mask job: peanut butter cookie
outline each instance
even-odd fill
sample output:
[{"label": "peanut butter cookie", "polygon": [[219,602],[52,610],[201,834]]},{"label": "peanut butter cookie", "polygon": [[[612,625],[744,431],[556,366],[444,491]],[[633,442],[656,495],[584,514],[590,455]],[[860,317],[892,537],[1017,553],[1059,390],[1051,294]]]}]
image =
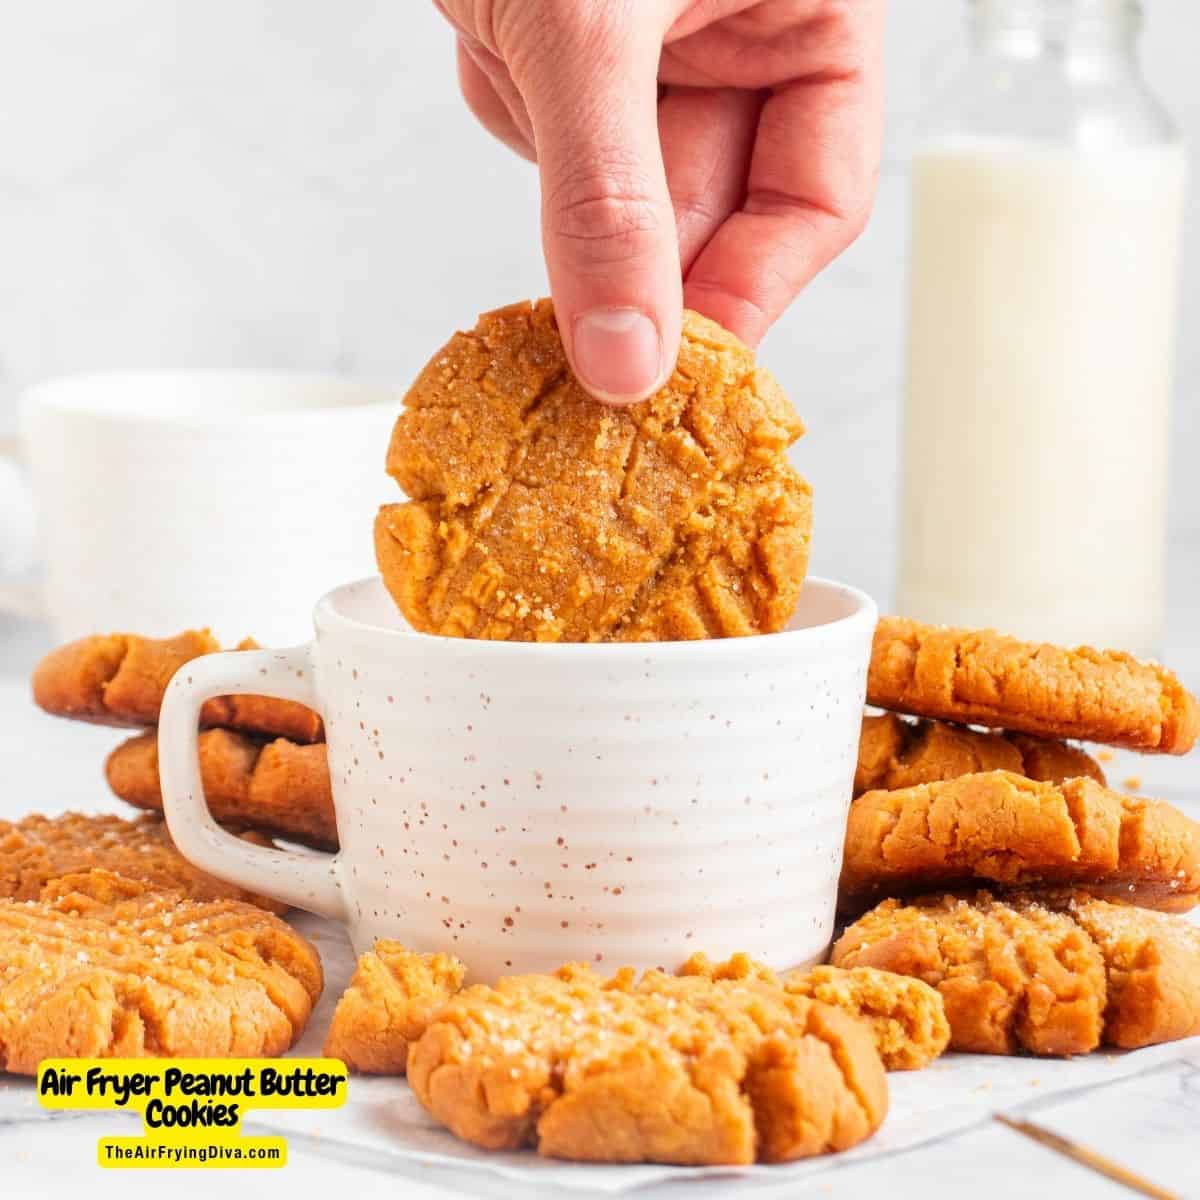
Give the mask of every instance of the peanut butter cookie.
[{"label": "peanut butter cookie", "polygon": [[922,1069],[944,1052],[950,1038],[941,998],[934,989],[912,977],[868,968],[843,969],[827,965],[789,972],[782,979],[764,965],[738,953],[722,963],[712,963],[703,952],[692,955],[677,972],[681,977],[696,976],[716,981],[753,979],[782,986],[789,992],[821,1001],[865,1022],[871,1029],[880,1056],[887,1071]]},{"label": "peanut butter cookie", "polygon": [[1043,783],[998,770],[895,791],[869,791],[852,802],[847,827],[840,895],[845,910],[860,908],[882,895],[897,895],[980,881],[1012,886],[1068,886],[1108,894],[1143,906],[1184,912],[1200,900],[1200,825],[1165,802],[1121,795],[1080,777],[1061,784]]},{"label": "peanut butter cookie", "polygon": [[872,966],[911,975],[936,987],[944,999],[953,1048],[990,1053],[1030,1052],[1053,1055],[1085,1053],[1102,1043],[1130,1049],[1200,1034],[1200,929],[1176,917],[1084,896],[1059,893],[1017,893],[1001,901],[984,892],[969,896],[930,896],[910,901],[886,900],[847,929],[834,947],[833,962],[842,966]]},{"label": "peanut butter cookie", "polygon": [[[277,836],[324,849],[337,849],[338,842],[325,744],[298,745],[282,738],[267,743],[224,729],[214,729],[199,734],[198,742],[202,782],[209,808],[216,821],[236,827],[252,827]],[[110,787],[119,798],[139,808],[162,811],[162,799],[158,770],[157,735],[148,732],[123,742],[107,757],[106,774]]]},{"label": "peanut butter cookie", "polygon": [[325,1055],[343,1060],[350,1070],[368,1074],[404,1075],[410,1045],[416,1042],[445,1003],[462,988],[467,969],[461,961],[447,954],[421,954],[410,951],[396,941],[378,940],[372,950],[360,956],[350,983],[338,1002],[324,1048]]},{"label": "peanut butter cookie", "polygon": [[1099,948],[1107,971],[1107,999],[1104,1030],[1104,1043],[1128,1049],[1200,1035],[1200,928],[1178,918],[1122,904],[1115,904],[1081,895],[1065,899],[1049,899],[1083,929]]},{"label": "peanut butter cookie", "polygon": [[990,631],[973,631],[925,625],[898,617],[884,617],[876,629],[867,687],[867,702],[893,711],[1050,737],[1094,741],[1143,751],[1182,754],[1191,749],[1200,734],[1200,705],[1169,670],[1119,652],[1028,643]]},{"label": "peanut butter cookie", "polygon": [[864,717],[854,784],[854,795],[874,790],[895,790],[986,771],[1005,770],[1038,780],[1061,782],[1073,777],[1089,777],[1103,785],[1106,781],[1100,765],[1081,749],[1060,741],[1041,739],[1026,735],[984,732],[933,720],[907,720],[893,713]]},{"label": "peanut butter cookie", "polygon": [[833,949],[832,964],[841,967],[871,967],[913,976],[936,988],[943,999],[954,1050],[1010,1055],[1021,1050],[1040,1055],[1063,1056],[1086,1053],[1100,1045],[1107,994],[1105,968],[1101,953],[1090,937],[1068,916],[1035,906],[1021,909],[982,893],[966,899],[950,895],[921,898],[908,903],[887,899],[845,930]]},{"label": "peanut butter cookie", "polygon": [[850,1148],[875,1132],[887,1111],[887,1080],[868,1027],[844,1013],[758,978],[717,980],[648,972],[638,981],[629,969],[607,980],[579,965],[553,974],[504,977],[494,987],[470,986],[449,1001],[409,1052],[408,1077],[416,1095],[433,1116],[466,1141],[492,1150],[534,1146],[544,1155],[585,1161],[702,1164],[779,1162]]},{"label": "peanut butter cookie", "polygon": [[806,569],[811,518],[808,487],[786,462],[785,452],[803,427],[771,375],[755,366],[751,351],[714,323],[688,312],[676,371],[662,391],[639,405],[617,410],[597,403],[580,388],[568,368],[549,300],[484,313],[473,331],[456,334],[425,368],[409,392],[389,448],[387,468],[411,499],[382,509],[376,523],[376,551],[382,576],[404,617],[419,631],[450,635],[513,640],[573,641],[724,636],[781,629],[794,608]]},{"label": "peanut butter cookie", "polygon": [[868,967],[842,968],[828,965],[790,973],[783,981],[788,991],[834,1006],[866,1022],[874,1035],[876,1047],[887,1071],[921,1070],[940,1056],[949,1044],[950,1030],[941,997],[935,989],[918,979]]},{"label": "peanut butter cookie", "polygon": [[[152,888],[175,890],[194,900],[235,899],[280,913],[287,907],[214,878],[192,865],[175,847],[161,818],[148,816],[129,821],[116,816],[72,813],[53,818],[35,814],[14,823],[0,820],[0,899],[37,899],[49,881],[96,868],[105,869]],[[245,834],[250,839],[269,845],[269,840]]]},{"label": "peanut butter cookie", "polygon": [[[156,725],[166,685],[181,666],[202,655],[217,652],[222,648],[207,630],[187,631],[172,638],[152,639],[130,634],[95,635],[62,645],[42,659],[31,678],[34,701],[50,714],[94,723],[124,726]],[[323,725],[319,715],[302,705],[289,701],[253,695],[233,695],[209,700],[200,712],[202,726],[229,728],[306,743],[323,740]],[[257,647],[249,638],[237,647],[240,651]]]},{"label": "peanut butter cookie", "polygon": [[148,890],[142,885],[100,869],[55,880],[37,901],[0,900],[0,1070],[31,1075],[47,1057],[144,1057],[277,1056],[301,1034],[322,988],[321,962],[314,948],[284,922],[256,907],[231,900],[193,901],[176,892]]}]

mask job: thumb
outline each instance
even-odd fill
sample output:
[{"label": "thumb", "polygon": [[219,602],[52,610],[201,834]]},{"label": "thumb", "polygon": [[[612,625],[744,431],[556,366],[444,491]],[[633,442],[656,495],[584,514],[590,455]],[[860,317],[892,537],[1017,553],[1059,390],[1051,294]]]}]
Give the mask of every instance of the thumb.
[{"label": "thumb", "polygon": [[662,31],[647,30],[643,17],[635,28],[632,8],[617,4],[560,6],[564,15],[526,63],[519,82],[529,110],[541,177],[543,246],[558,324],[574,372],[586,390],[609,403],[630,403],[647,397],[664,384],[675,366],[682,319],[682,281],[675,222],[663,163],[657,124],[657,68]]}]

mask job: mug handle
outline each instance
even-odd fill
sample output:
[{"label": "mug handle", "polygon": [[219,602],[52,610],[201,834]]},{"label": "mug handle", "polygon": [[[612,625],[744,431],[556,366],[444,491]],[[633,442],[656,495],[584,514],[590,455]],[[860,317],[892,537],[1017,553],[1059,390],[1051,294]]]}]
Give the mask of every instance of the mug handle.
[{"label": "mug handle", "polygon": [[224,880],[273,899],[337,920],[345,919],[347,910],[342,881],[341,855],[290,851],[255,846],[222,830],[211,817],[202,787],[197,736],[201,706],[210,698],[237,693],[248,693],[295,701],[320,711],[320,701],[313,680],[312,643],[287,649],[216,653],[193,659],[178,670],[167,687],[161,707],[158,735],[159,771],[164,812],[171,837],[182,854],[200,868]]}]

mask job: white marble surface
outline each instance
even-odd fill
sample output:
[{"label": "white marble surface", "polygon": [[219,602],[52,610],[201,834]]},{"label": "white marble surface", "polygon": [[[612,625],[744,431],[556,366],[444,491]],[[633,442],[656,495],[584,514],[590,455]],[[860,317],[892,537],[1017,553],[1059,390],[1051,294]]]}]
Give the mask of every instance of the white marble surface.
[{"label": "white marble surface", "polygon": [[[1200,1171],[1195,1162],[1195,1130],[1200,1127],[1200,1039],[1180,1047],[1158,1048],[1133,1056],[1099,1054],[1075,1063],[996,1060],[954,1056],[923,1075],[892,1076],[893,1113],[879,1136],[858,1151],[796,1170],[759,1170],[747,1177],[679,1181],[637,1190],[644,1196],[864,1196],[879,1188],[891,1197],[958,1198],[967,1184],[981,1198],[1011,1194],[1116,1195],[1121,1189],[991,1121],[992,1110],[1020,1113],[1099,1150],[1181,1196],[1200,1195]],[[544,1163],[533,1182],[440,1162],[437,1156],[469,1154],[427,1120],[397,1081],[377,1080],[352,1083],[352,1102],[343,1112],[261,1114],[253,1123],[287,1132],[290,1162],[282,1179],[287,1187],[353,1189],[355,1195],[465,1196],[559,1195],[576,1193],[567,1168]],[[102,781],[101,759],[123,732],[52,720],[29,703],[25,667],[47,644],[45,631],[28,626],[19,639],[0,630],[0,765],[6,785],[0,793],[0,818],[16,817],[28,811],[121,811]],[[69,1187],[96,1196],[158,1195],[164,1184],[156,1174],[95,1172],[95,1140],[114,1128],[105,1116],[44,1114],[26,1082],[0,1079],[0,1195],[67,1195]],[[1200,817],[1200,764],[1121,754],[1107,768],[1115,784],[1136,772],[1142,791],[1167,797]],[[314,1054],[350,960],[339,930],[304,919],[326,958],[329,989],[300,1049]],[[213,1176],[175,1172],[168,1186],[182,1197],[210,1193]],[[261,1176],[225,1173],[218,1184],[230,1196],[252,1195],[262,1187]],[[612,1173],[601,1182],[608,1190],[625,1182]]]}]

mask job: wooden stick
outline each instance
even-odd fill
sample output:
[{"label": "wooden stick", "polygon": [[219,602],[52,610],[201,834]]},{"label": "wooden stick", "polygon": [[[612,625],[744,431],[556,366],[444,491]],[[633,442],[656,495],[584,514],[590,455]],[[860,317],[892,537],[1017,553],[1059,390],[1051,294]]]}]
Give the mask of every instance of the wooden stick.
[{"label": "wooden stick", "polygon": [[1130,1189],[1155,1200],[1182,1200],[1177,1194],[1163,1189],[1090,1149],[1079,1145],[1032,1122],[1021,1119],[1016,1119],[997,1113],[993,1118],[1004,1125],[1096,1172]]}]

